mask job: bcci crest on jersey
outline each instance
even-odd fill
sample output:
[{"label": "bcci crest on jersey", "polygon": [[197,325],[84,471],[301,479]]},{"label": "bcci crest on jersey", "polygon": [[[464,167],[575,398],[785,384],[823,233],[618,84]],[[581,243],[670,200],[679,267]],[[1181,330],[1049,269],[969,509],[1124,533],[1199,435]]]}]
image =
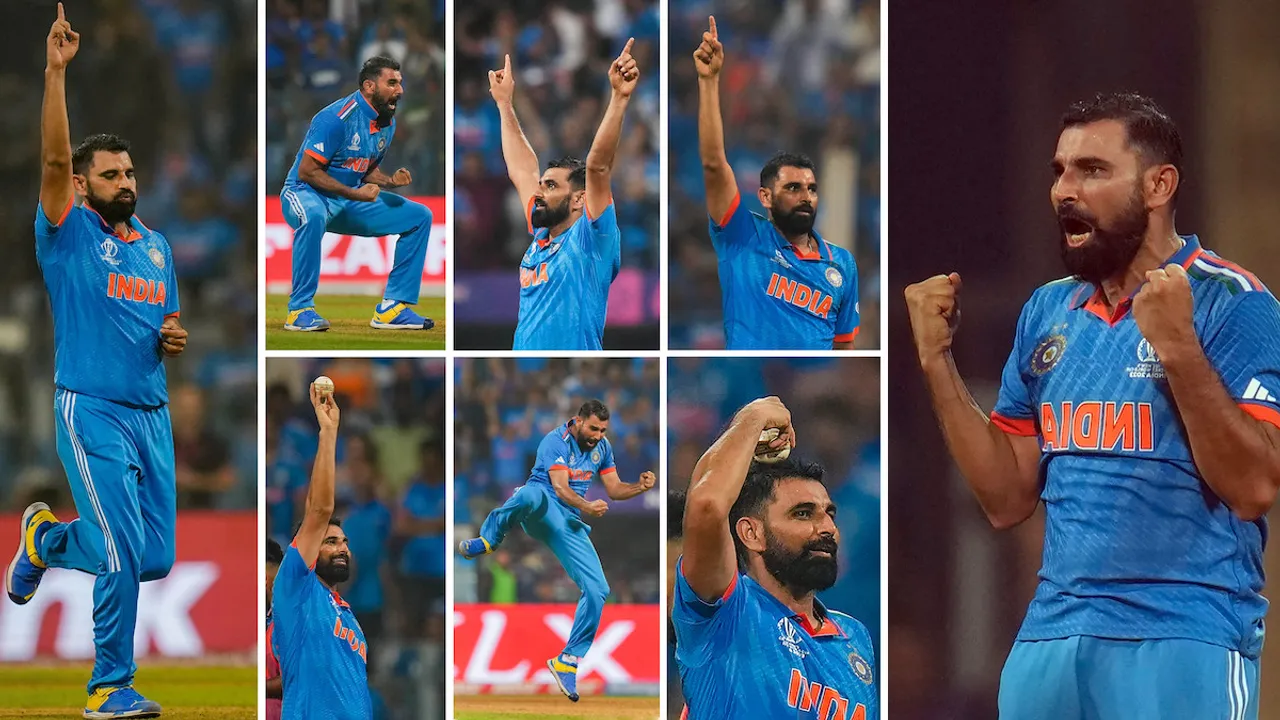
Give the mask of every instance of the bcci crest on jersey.
[{"label": "bcci crest on jersey", "polygon": [[865,684],[870,685],[873,679],[872,670],[870,664],[863,658],[859,654],[855,649],[849,653],[848,659],[855,676]]},{"label": "bcci crest on jersey", "polygon": [[1065,350],[1067,342],[1065,336],[1058,334],[1053,334],[1042,340],[1032,353],[1030,367],[1032,374],[1038,377],[1047,373],[1057,364]]},{"label": "bcci crest on jersey", "polygon": [[111,237],[106,237],[99,246],[102,252],[101,258],[106,262],[112,265],[118,265],[121,261],[118,257],[118,246]]},{"label": "bcci crest on jersey", "polygon": [[787,648],[790,652],[798,658],[803,659],[809,654],[807,650],[803,648],[801,644],[802,640],[799,632],[789,618],[783,618],[776,624],[780,632],[779,639],[783,646]]},{"label": "bcci crest on jersey", "polygon": [[163,253],[157,248],[153,247],[148,250],[148,256],[156,267],[163,270],[165,266],[165,259]]},{"label": "bcci crest on jersey", "polygon": [[601,457],[599,450],[594,450],[591,454],[591,461],[594,463],[600,463]]},{"label": "bcci crest on jersey", "polygon": [[1138,361],[1138,365],[1126,368],[1126,372],[1130,378],[1137,379],[1142,378],[1161,379],[1165,377],[1163,367],[1154,349],[1146,339],[1142,337],[1137,346],[1136,353]]},{"label": "bcci crest on jersey", "polygon": [[840,288],[843,283],[843,277],[837,268],[833,267],[828,267],[825,272],[826,280],[830,283],[833,288]]}]

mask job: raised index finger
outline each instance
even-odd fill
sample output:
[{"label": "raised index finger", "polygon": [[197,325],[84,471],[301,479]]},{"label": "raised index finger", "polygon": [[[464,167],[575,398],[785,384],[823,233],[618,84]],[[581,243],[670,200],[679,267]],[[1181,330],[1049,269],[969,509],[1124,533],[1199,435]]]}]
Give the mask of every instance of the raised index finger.
[{"label": "raised index finger", "polygon": [[63,3],[59,2],[57,6],[57,16],[58,20],[65,20],[65,13]]},{"label": "raised index finger", "polygon": [[628,55],[630,52],[634,43],[634,38],[632,37],[628,39],[628,40],[623,50],[622,51],[622,55]]},{"label": "raised index finger", "polygon": [[510,55],[506,53],[505,57],[504,70],[506,74],[505,77],[509,77],[511,69],[511,64]]},{"label": "raised index finger", "polygon": [[714,39],[718,39],[718,35],[716,23],[714,16],[709,16],[709,28],[712,35]]}]

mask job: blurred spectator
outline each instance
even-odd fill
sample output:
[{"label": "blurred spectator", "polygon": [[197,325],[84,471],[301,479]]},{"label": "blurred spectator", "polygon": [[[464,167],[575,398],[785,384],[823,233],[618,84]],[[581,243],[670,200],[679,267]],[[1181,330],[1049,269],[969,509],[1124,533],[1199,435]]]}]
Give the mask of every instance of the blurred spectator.
[{"label": "blurred spectator", "polygon": [[[658,473],[659,447],[658,421],[659,363],[651,359],[518,359],[458,360],[455,365],[455,468],[455,533],[455,537],[473,537],[486,516],[529,478],[541,438],[571,417],[586,399],[600,398],[610,410],[608,436],[613,446],[620,479],[633,483],[646,469]],[[460,561],[455,564],[455,601],[502,603],[577,603],[580,593],[548,549],[522,532],[511,532],[498,552],[480,562]],[[591,521],[592,539],[611,589],[610,603],[657,603],[659,596],[660,571],[656,524],[661,498],[655,491],[625,502],[611,502],[607,514]],[[587,499],[606,498],[602,485],[593,483]]]},{"label": "blurred spectator", "polygon": [[[286,545],[304,507],[316,446],[315,417],[306,395],[310,381],[321,374],[333,378],[343,423],[338,436],[335,515],[341,516],[353,559],[353,575],[339,590],[357,616],[367,640],[370,689],[374,697],[375,717],[443,718],[445,517],[443,448],[445,408],[444,359],[287,359],[271,358],[267,366],[267,535]],[[407,456],[412,467],[410,473],[398,470]]]},{"label": "blurred spectator", "polygon": [[[68,70],[67,94],[72,145],[92,133],[111,132],[130,140],[139,183],[138,217],[169,239],[178,275],[183,322],[192,340],[183,356],[167,361],[179,489],[179,507],[256,508],[257,447],[256,406],[257,248],[256,235],[257,87],[256,7],[237,0],[88,0],[68,6],[67,13],[82,36],[82,52]],[[6,23],[25,30],[0,49],[0,128],[15,142],[0,164],[0,223],[16,249],[0,269],[7,292],[0,299],[0,324],[11,329],[0,344],[0,410],[0,458],[10,470],[0,477],[0,505],[19,510],[35,496],[69,508],[70,496],[56,452],[52,408],[53,327],[42,277],[35,260],[33,226],[40,171],[38,114],[43,90],[44,40],[53,12],[49,3],[6,4]]]},{"label": "blurred spectator", "polygon": [[408,195],[444,195],[444,77],[445,67],[443,14],[444,0],[391,0],[348,2],[344,0],[272,0],[268,2],[266,28],[267,102],[267,193],[278,194],[313,116],[328,104],[357,89],[357,73],[364,60],[375,55],[388,55],[401,62],[405,94],[397,110],[397,132],[387,159],[392,168],[409,167],[414,182],[397,192]]},{"label": "blurred spectator", "polygon": [[670,341],[673,348],[721,348],[724,342],[717,262],[710,242],[697,131],[698,93],[696,72],[690,56],[707,27],[708,15],[714,13],[726,56],[721,82],[721,107],[725,130],[726,155],[734,171],[745,204],[763,214],[756,197],[760,167],[778,150],[805,153],[816,163],[820,197],[817,229],[829,241],[851,250],[857,263],[861,301],[857,348],[879,348],[880,185],[879,176],[880,46],[879,0],[793,0],[760,4],[673,0],[668,7],[672,63],[668,131],[670,230],[669,306],[671,310]]}]

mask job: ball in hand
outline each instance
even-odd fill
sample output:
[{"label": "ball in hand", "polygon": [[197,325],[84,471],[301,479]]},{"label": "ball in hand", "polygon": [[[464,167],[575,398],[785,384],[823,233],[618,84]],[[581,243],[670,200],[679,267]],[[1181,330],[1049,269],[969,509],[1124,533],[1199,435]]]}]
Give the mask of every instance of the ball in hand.
[{"label": "ball in hand", "polygon": [[312,382],[315,388],[322,397],[331,395],[334,391],[334,383],[328,376],[319,376]]},{"label": "ball in hand", "polygon": [[781,432],[779,428],[767,428],[761,432],[754,457],[755,461],[768,464],[776,463],[786,459],[789,455],[791,448],[789,443],[777,448],[773,448],[768,445],[777,438]]}]

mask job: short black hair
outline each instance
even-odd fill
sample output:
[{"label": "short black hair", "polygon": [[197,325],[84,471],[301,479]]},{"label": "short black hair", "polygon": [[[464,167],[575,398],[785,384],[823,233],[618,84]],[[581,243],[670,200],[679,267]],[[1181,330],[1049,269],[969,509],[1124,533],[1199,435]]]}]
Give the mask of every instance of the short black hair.
[{"label": "short black hair", "polygon": [[359,86],[363,87],[364,81],[373,80],[375,81],[381,77],[382,70],[387,69],[398,71],[401,69],[400,63],[392,58],[384,56],[375,56],[368,59],[364,62],[359,74]]},{"label": "short black hair", "polygon": [[815,166],[810,158],[802,153],[779,152],[769,159],[762,168],[760,174],[760,187],[770,187],[778,177],[780,169],[784,167],[794,167],[812,170],[816,172]]},{"label": "short black hair", "polygon": [[594,416],[602,420],[608,420],[610,416],[608,408],[599,399],[593,399],[587,401],[582,404],[578,411],[577,416],[583,419]]},{"label": "short black hair", "polygon": [[1148,167],[1155,164],[1172,164],[1182,176],[1183,151],[1180,133],[1176,125],[1166,112],[1151,98],[1132,92],[1113,93],[1099,93],[1092,98],[1073,103],[1062,117],[1061,130],[1104,120],[1115,120],[1121,122],[1126,129],[1128,146],[1135,148]]},{"label": "short black hair", "polygon": [[570,186],[573,191],[585,190],[586,170],[586,166],[584,161],[574,156],[567,156],[548,162],[547,169],[558,168],[568,169]]},{"label": "short black hair", "polygon": [[282,563],[284,555],[283,550],[279,543],[275,540],[271,538],[267,538],[266,545],[266,563],[271,564],[278,565]]},{"label": "short black hair", "polygon": [[776,486],[784,479],[804,479],[823,483],[824,469],[820,464],[803,461],[793,457],[774,463],[752,462],[739,495],[729,513],[729,526],[740,570],[746,571],[748,552],[736,532],[737,521],[744,517],[760,517],[768,503],[773,501]]},{"label": "short black hair", "polygon": [[85,138],[75,150],[72,155],[72,168],[74,174],[86,174],[97,151],[116,153],[128,152],[132,146],[128,141],[114,134],[96,134]]},{"label": "short black hair", "polygon": [[[334,515],[329,518],[328,526],[333,526],[342,527],[342,521],[340,517],[336,515]],[[295,523],[292,532],[292,536],[296,537],[302,525],[302,520]]]}]

